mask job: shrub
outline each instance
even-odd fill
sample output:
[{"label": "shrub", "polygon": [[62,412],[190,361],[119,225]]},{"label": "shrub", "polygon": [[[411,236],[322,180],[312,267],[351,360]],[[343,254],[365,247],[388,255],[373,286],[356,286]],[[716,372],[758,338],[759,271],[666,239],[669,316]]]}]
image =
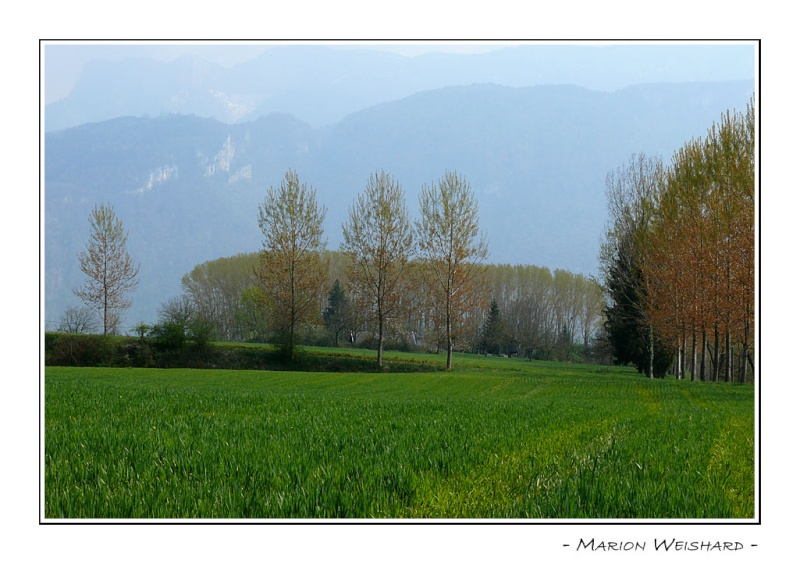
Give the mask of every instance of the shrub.
[{"label": "shrub", "polygon": [[109,335],[92,335],[61,333],[56,333],[45,339],[45,363],[49,365],[74,366],[119,366],[117,350],[119,340]]},{"label": "shrub", "polygon": [[154,325],[150,330],[149,335],[156,348],[163,351],[173,352],[182,350],[187,339],[186,331],[186,327],[179,323],[169,322],[165,322]]}]

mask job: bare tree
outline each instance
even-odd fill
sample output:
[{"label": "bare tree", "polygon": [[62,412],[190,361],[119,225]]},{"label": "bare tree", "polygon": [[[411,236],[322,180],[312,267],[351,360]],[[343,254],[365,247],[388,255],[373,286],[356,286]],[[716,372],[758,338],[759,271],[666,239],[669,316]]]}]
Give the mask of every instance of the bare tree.
[{"label": "bare tree", "polygon": [[421,220],[415,224],[420,254],[428,272],[429,290],[433,295],[446,337],[447,359],[446,366],[448,370],[452,368],[452,356],[458,321],[467,310],[479,304],[485,293],[485,270],[480,263],[487,257],[488,247],[485,236],[479,232],[478,205],[469,183],[456,173],[448,173],[436,185],[424,186],[420,194]]},{"label": "bare tree", "polygon": [[349,209],[349,218],[343,226],[343,242],[340,248],[351,257],[351,270],[349,278],[356,304],[363,298],[377,324],[378,342],[378,366],[382,365],[384,338],[387,322],[397,314],[401,301],[405,270],[413,250],[413,236],[403,192],[399,184],[387,172],[372,173],[365,189]]},{"label": "bare tree", "polygon": [[322,224],[327,210],[317,203],[315,190],[304,183],[300,183],[297,173],[289,170],[277,191],[271,186],[263,203],[259,207],[259,225],[264,235],[261,264],[257,276],[273,323],[284,351],[290,359],[294,356],[296,333],[301,324],[315,320],[320,316],[320,298],[327,276],[322,257],[324,246]]},{"label": "bare tree", "polygon": [[93,313],[91,309],[84,307],[73,307],[66,308],[59,320],[57,331],[62,332],[80,334],[93,332],[96,328],[96,321]]},{"label": "bare tree", "polygon": [[119,325],[121,312],[129,308],[131,304],[128,294],[136,288],[139,266],[134,264],[127,250],[127,234],[111,206],[107,205],[94,206],[89,218],[91,230],[86,250],[78,254],[81,269],[87,278],[83,286],[73,291],[87,306],[98,310],[103,322],[103,334],[116,331]]}]

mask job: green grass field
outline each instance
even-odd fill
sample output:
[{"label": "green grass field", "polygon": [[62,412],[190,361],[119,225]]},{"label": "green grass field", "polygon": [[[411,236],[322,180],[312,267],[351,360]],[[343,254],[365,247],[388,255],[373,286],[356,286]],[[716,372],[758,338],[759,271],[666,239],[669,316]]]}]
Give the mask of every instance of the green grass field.
[{"label": "green grass field", "polygon": [[[315,373],[165,369],[45,368],[44,518],[488,518],[575,519],[753,518],[755,513],[754,394],[753,386],[648,380],[629,369],[456,356],[454,372],[380,373]],[[436,359],[430,355],[388,355],[405,361]]]}]

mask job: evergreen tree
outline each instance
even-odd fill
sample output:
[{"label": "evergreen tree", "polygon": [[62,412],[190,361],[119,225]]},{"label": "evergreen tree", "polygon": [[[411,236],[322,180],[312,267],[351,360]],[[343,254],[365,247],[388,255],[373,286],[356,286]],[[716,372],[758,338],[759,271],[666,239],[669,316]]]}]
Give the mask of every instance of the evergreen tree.
[{"label": "evergreen tree", "polygon": [[[619,364],[634,363],[639,371],[651,378],[664,375],[671,361],[670,353],[661,343],[649,313],[644,271],[650,258],[646,251],[647,237],[652,226],[658,194],[663,189],[664,177],[663,166],[658,158],[641,154],[633,155],[627,164],[607,176],[607,195],[611,225],[601,249],[601,267],[610,304],[606,309],[607,320],[605,325],[614,354],[614,361]],[[666,357],[666,366],[661,365]]]},{"label": "evergreen tree", "polygon": [[611,305],[605,308],[606,321],[605,327],[613,353],[614,364],[633,364],[641,374],[650,374],[650,365],[652,361],[652,376],[663,377],[671,362],[672,355],[653,332],[645,314],[644,303],[646,295],[642,271],[625,258],[624,246],[618,252],[620,253],[608,268],[606,280],[606,286]]},{"label": "evergreen tree", "polygon": [[504,321],[501,315],[497,301],[493,298],[485,321],[482,328],[480,337],[479,350],[482,354],[489,354],[498,355],[505,350],[507,338],[507,333]]},{"label": "evergreen tree", "polygon": [[341,333],[346,330],[350,322],[350,305],[348,300],[338,278],[337,278],[332,287],[328,297],[328,306],[323,313],[323,317],[326,328],[330,331],[333,336],[335,346],[339,346],[339,338]]}]

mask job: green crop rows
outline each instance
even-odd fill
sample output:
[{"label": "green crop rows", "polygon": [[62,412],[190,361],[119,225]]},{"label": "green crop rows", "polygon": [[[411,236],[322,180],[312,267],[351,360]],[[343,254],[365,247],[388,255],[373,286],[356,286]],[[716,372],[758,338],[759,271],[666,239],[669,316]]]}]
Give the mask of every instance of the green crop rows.
[{"label": "green crop rows", "polygon": [[627,369],[464,357],[455,360],[459,369],[451,373],[359,374],[194,370],[45,368],[44,515],[47,519],[80,518],[492,518],[577,519],[752,518],[755,512],[754,387],[648,380]]}]

